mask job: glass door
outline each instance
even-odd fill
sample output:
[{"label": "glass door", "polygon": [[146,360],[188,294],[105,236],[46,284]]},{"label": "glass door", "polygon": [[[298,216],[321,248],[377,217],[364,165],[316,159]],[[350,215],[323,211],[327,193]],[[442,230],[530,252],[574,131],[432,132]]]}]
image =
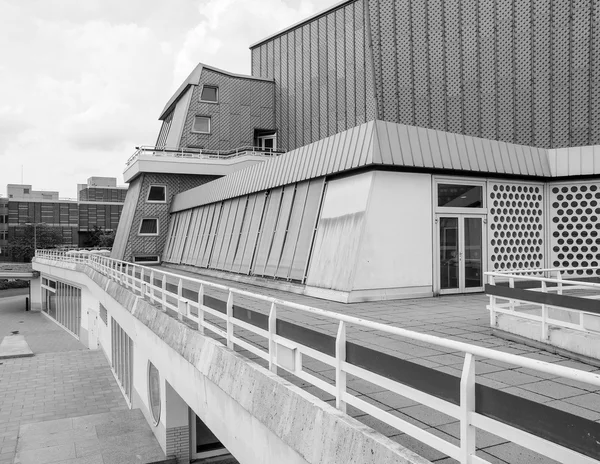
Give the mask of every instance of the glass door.
[{"label": "glass door", "polygon": [[455,215],[438,215],[438,225],[439,261],[438,265],[440,293],[462,293],[483,291],[483,216]]}]

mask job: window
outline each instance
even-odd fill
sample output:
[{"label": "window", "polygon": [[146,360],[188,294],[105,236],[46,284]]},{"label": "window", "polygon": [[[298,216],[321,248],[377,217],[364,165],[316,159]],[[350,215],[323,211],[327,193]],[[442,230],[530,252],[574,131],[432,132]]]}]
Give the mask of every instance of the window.
[{"label": "window", "polygon": [[217,103],[218,101],[218,88],[215,86],[210,86],[204,85],[202,91],[200,101],[205,102]]},{"label": "window", "polygon": [[28,188],[24,188],[23,191],[24,194],[28,194],[30,193],[30,189]]},{"label": "window", "polygon": [[438,186],[438,207],[469,208],[483,208],[483,190],[482,186],[472,185],[446,184],[439,183]]},{"label": "window", "polygon": [[147,202],[158,202],[162,203],[166,202],[166,186],[156,185],[151,185],[148,192]]},{"label": "window", "polygon": [[139,235],[145,235],[154,236],[158,235],[158,219],[154,218],[146,218],[141,221],[139,232]]},{"label": "window", "polygon": [[194,120],[193,129],[192,127],[192,132],[203,133],[210,133],[211,126],[210,121],[210,117],[204,116],[196,116]]},{"label": "window", "polygon": [[148,361],[148,393],[150,408],[154,423],[154,425],[158,425],[160,418],[161,408],[160,385],[160,378],[158,369],[151,363],[153,362]]},{"label": "window", "polygon": [[160,261],[159,256],[157,255],[149,255],[145,256],[134,256],[133,258],[133,262],[136,263],[143,263],[147,264],[154,263],[159,263]]}]

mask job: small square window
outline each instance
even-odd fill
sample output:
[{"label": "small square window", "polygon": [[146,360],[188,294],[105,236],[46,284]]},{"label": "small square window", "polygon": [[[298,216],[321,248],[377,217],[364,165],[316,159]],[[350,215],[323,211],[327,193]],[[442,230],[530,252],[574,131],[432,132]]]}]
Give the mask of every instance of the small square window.
[{"label": "small square window", "polygon": [[24,188],[23,191],[24,194],[28,194],[30,193],[30,189],[28,188]]},{"label": "small square window", "polygon": [[201,101],[206,102],[217,103],[218,101],[218,88],[215,86],[209,86],[205,85],[203,87],[200,99]]},{"label": "small square window", "polygon": [[159,202],[163,203],[166,202],[166,187],[158,185],[151,185],[148,192],[147,202]]},{"label": "small square window", "polygon": [[139,232],[139,235],[149,235],[154,236],[158,235],[158,219],[154,218],[146,218],[141,221]]},{"label": "small square window", "polygon": [[193,129],[192,127],[192,132],[205,133],[210,133],[210,117],[202,116],[196,116],[194,122]]}]

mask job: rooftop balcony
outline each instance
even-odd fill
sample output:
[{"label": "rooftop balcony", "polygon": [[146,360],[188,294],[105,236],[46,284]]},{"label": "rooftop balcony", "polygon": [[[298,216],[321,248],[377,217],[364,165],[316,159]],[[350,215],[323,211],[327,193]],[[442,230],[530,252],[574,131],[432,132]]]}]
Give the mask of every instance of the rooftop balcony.
[{"label": "rooftop balcony", "polygon": [[285,152],[284,150],[270,149],[265,149],[257,147],[241,147],[231,150],[209,150],[205,149],[140,146],[127,161],[124,173],[124,182],[130,182],[138,175],[143,172],[189,174],[198,175],[216,175],[223,176],[235,171],[269,159]]}]

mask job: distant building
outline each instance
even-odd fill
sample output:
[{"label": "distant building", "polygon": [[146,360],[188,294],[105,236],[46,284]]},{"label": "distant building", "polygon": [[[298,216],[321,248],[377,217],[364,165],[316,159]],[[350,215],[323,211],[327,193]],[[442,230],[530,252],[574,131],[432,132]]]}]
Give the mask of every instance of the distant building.
[{"label": "distant building", "polygon": [[119,221],[128,187],[117,186],[116,178],[90,177],[86,184],[78,184],[78,199],[60,199],[58,191],[36,191],[28,184],[7,184],[7,198],[0,198],[0,260],[10,260],[10,253],[7,247],[10,238],[22,234],[27,224],[43,224],[60,230],[65,246],[81,247],[86,245],[94,226],[110,231],[116,230]]}]

